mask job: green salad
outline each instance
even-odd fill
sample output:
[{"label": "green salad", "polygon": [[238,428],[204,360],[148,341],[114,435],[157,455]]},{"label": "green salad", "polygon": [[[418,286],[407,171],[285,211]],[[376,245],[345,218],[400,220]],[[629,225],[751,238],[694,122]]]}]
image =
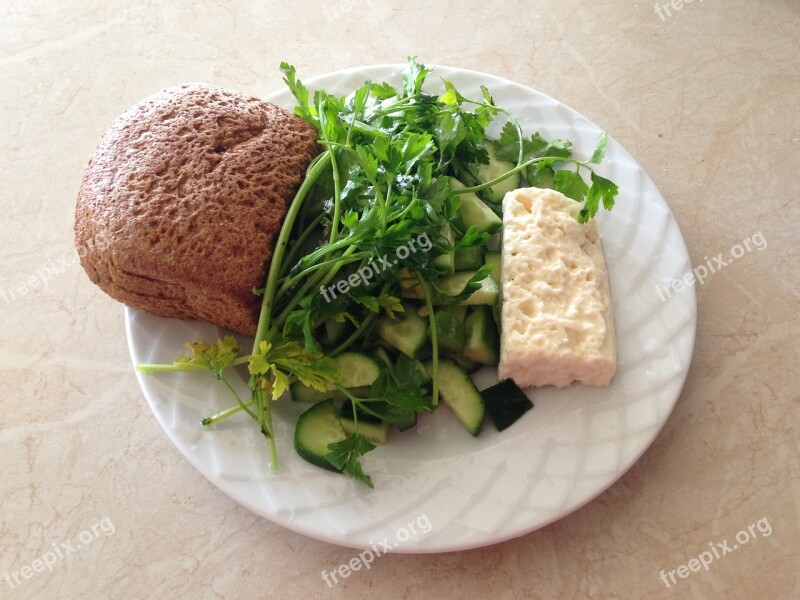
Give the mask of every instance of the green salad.
[{"label": "green salad", "polygon": [[[548,140],[536,133],[526,138],[516,118],[497,104],[484,86],[480,98],[466,98],[446,79],[442,95],[423,90],[431,70],[410,57],[400,87],[368,81],[345,97],[306,89],[288,63],[281,64],[284,80],[298,103],[294,112],[317,130],[322,151],[311,164],[286,214],[263,288],[253,291],[263,297],[257,334],[248,354],[231,335],[212,343],[196,341],[171,365],[138,365],[142,372],[208,371],[231,393],[232,406],[202,421],[206,428],[241,412],[255,421],[268,442],[272,469],[278,468],[271,403],[286,395],[309,406],[297,420],[294,445],[300,455],[313,464],[349,475],[372,487],[371,477],[362,470],[361,457],[387,440],[392,427],[402,431],[416,426],[418,414],[435,410],[441,399],[472,436],[480,432],[486,412],[501,431],[533,405],[511,381],[479,393],[469,373],[498,363],[499,333],[501,201],[506,192],[524,186],[552,188],[582,204],[577,220],[584,222],[613,205],[618,186],[594,172],[604,155],[607,136],[602,136],[589,160],[575,159],[569,140]],[[238,366],[249,369],[249,389],[242,395],[225,374]],[[495,119],[504,121],[498,137],[490,140],[486,132]]]}]

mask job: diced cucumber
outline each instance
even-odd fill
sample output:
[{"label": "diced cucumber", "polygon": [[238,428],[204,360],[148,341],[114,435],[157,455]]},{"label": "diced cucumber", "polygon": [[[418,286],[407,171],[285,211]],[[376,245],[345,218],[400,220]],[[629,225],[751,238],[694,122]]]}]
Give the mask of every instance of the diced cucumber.
[{"label": "diced cucumber", "polygon": [[391,319],[387,316],[379,317],[376,327],[377,335],[386,342],[411,358],[419,358],[428,339],[428,319],[421,317],[413,305],[404,303],[404,313],[397,313],[395,319]]},{"label": "diced cucumber", "polygon": [[391,358],[385,348],[381,346],[376,346],[370,349],[370,351],[374,356],[377,359],[386,366],[390,368],[392,367],[393,362]]},{"label": "diced cucumber", "polygon": [[550,167],[546,167],[540,170],[536,169],[535,165],[527,167],[526,172],[526,177],[528,186],[531,187],[554,189],[554,170]]},{"label": "diced cucumber", "polygon": [[497,365],[499,358],[499,340],[493,317],[489,307],[481,306],[474,309],[465,319],[466,339],[463,355],[467,359],[489,365]]},{"label": "diced cucumber", "polygon": [[413,363],[414,368],[419,374],[424,382],[428,383],[432,380],[430,374],[423,364],[420,360],[415,360]]},{"label": "diced cucumber", "polygon": [[[490,164],[481,164],[478,168],[478,177],[485,183],[505,174],[516,166],[514,163],[509,162],[498,159],[491,144],[487,144],[486,148],[489,154]],[[518,188],[520,183],[520,175],[517,173],[498,183],[491,187],[487,190],[489,198],[495,202],[501,201],[507,192],[511,191]]]},{"label": "diced cucumber", "polygon": [[460,214],[464,223],[467,228],[474,225],[479,232],[493,233],[499,230],[502,226],[502,219],[491,210],[478,196],[472,193],[458,195],[461,202],[459,209]]},{"label": "diced cucumber", "polygon": [[416,426],[417,422],[417,413],[410,413],[409,417],[405,421],[397,423],[398,431],[405,431],[412,428]]},{"label": "diced cucumber", "polygon": [[[337,388],[329,389],[324,392],[315,389],[304,385],[297,380],[290,385],[290,393],[293,401],[300,402],[316,403],[326,399],[331,399],[337,402],[345,400],[346,395]],[[365,397],[369,394],[370,386],[360,386],[347,389],[349,393],[357,397]]]},{"label": "diced cucumber", "polygon": [[294,442],[295,449],[302,458],[315,465],[333,471],[339,471],[324,458],[329,453],[328,444],[342,441],[347,438],[332,400],[326,400],[316,404],[301,414],[298,418],[295,429]]},{"label": "diced cucumber", "polygon": [[352,325],[346,321],[342,321],[340,322],[333,319],[327,319],[324,323],[324,344],[330,346],[334,346],[343,341],[352,330]]},{"label": "diced cucumber", "polygon": [[483,246],[466,246],[456,250],[454,254],[454,267],[456,271],[460,271],[475,270],[479,268],[484,264],[485,258],[485,251]]},{"label": "diced cucumber", "polygon": [[462,353],[465,341],[465,327],[463,321],[458,319],[447,311],[436,311],[435,315],[437,336],[437,341],[440,348],[446,350],[457,353]]},{"label": "diced cucumber", "polygon": [[[365,413],[361,411],[357,411],[358,423],[358,432],[365,436],[369,441],[376,445],[385,444],[388,438],[389,424],[376,417]],[[348,436],[356,432],[356,426],[353,405],[349,400],[342,404],[342,407],[339,413],[339,417],[343,429]]]},{"label": "diced cucumber", "polygon": [[365,354],[354,352],[344,352],[333,359],[338,363],[342,378],[341,385],[345,388],[354,388],[371,385],[378,377],[380,373],[381,367],[380,363],[373,357]]},{"label": "diced cucumber", "polygon": [[502,252],[486,252],[485,257],[485,264],[489,264],[493,267],[490,275],[498,286],[502,286],[501,278],[502,276]]},{"label": "diced cucumber", "polygon": [[[480,287],[475,291],[465,300],[460,303],[467,305],[494,304],[498,301],[499,293],[499,289],[497,284],[491,277],[487,276],[486,278],[480,281]],[[441,278],[438,285],[442,292],[449,295],[456,296],[462,292],[475,272],[463,272]],[[444,301],[434,298],[434,303],[439,304],[445,303]]]},{"label": "diced cucumber", "polygon": [[417,278],[411,270],[406,267],[401,267],[397,272],[397,277],[402,289],[407,289],[415,287],[419,282]]},{"label": "diced cucumber", "polygon": [[444,223],[440,231],[442,237],[446,239],[451,249],[450,251],[435,257],[433,261],[433,264],[447,273],[453,273],[455,270],[455,256],[453,248],[455,241],[454,235],[451,227],[449,223]]},{"label": "diced cucumber", "polygon": [[465,305],[445,305],[437,309],[437,313],[443,311],[449,313],[459,320],[463,322],[466,316],[467,308],[469,308]]},{"label": "diced cucumber", "polygon": [[[483,421],[485,410],[484,401],[469,375],[455,361],[445,358],[439,359],[438,374],[439,394],[444,402],[453,412],[465,428],[474,436],[479,434]],[[425,366],[429,373],[433,372],[432,362],[427,362]]]},{"label": "diced cucumber", "polygon": [[[474,193],[465,193],[457,195],[460,201],[459,213],[466,227],[475,226],[479,232],[486,232],[492,234],[502,228],[502,219]],[[451,177],[451,184],[454,189],[460,189],[466,186]]]},{"label": "diced cucumber", "polygon": [[337,400],[338,401],[344,398],[344,396],[339,389],[328,390],[324,392],[315,389],[304,385],[298,381],[294,381],[290,386],[290,393],[293,401],[300,402],[320,402],[327,399]]},{"label": "diced cucumber", "polygon": [[511,379],[501,382],[481,392],[488,413],[498,431],[503,431],[515,422],[526,412],[535,406],[527,396]]},{"label": "diced cucumber", "polygon": [[502,230],[490,236],[489,240],[487,241],[486,246],[487,251],[498,252],[502,249],[502,242],[503,236]]},{"label": "diced cucumber", "polygon": [[[339,366],[342,377],[341,386],[350,390],[353,395],[358,396],[364,393],[380,374],[381,364],[374,358],[365,354],[353,352],[344,352],[334,358]],[[306,386],[299,381],[296,381],[289,386],[293,401],[315,402],[325,399],[343,400],[344,396],[335,385],[329,385],[327,391],[323,392]]]},{"label": "diced cucumber", "polygon": [[478,370],[484,366],[484,365],[478,362],[469,360],[463,357],[463,355],[458,355],[449,353],[445,353],[447,357],[457,362],[460,367],[470,374]]}]

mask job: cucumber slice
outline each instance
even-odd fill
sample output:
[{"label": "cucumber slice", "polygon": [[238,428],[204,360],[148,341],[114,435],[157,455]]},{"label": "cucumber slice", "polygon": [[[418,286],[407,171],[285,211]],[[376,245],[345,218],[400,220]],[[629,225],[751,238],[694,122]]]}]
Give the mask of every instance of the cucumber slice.
[{"label": "cucumber slice", "polygon": [[437,309],[437,315],[439,311],[440,312],[448,312],[460,321],[464,321],[468,307],[465,305],[446,305]]},{"label": "cucumber slice", "polygon": [[377,334],[383,340],[411,358],[418,358],[422,353],[428,339],[428,319],[421,317],[413,305],[405,303],[403,313],[397,314],[395,319],[391,319],[386,316],[379,318],[376,327]]},{"label": "cucumber slice", "polygon": [[498,431],[503,431],[515,422],[526,412],[535,406],[527,396],[512,380],[505,380],[481,392],[488,413]]},{"label": "cucumber slice", "polygon": [[418,286],[419,282],[416,276],[406,267],[402,267],[397,273],[398,282],[399,282],[402,290],[412,289]]},{"label": "cucumber slice", "polygon": [[[492,180],[508,172],[516,166],[514,163],[500,160],[496,157],[494,150],[491,144],[486,145],[490,160],[489,164],[482,164],[478,166],[478,176],[484,183]],[[520,183],[520,175],[517,173],[489,188],[487,192],[490,199],[495,202],[501,201],[507,192],[511,191],[518,188]]]},{"label": "cucumber slice", "polygon": [[502,256],[501,252],[486,252],[485,257],[485,264],[490,264],[494,267],[490,273],[491,277],[499,287],[502,287],[501,278],[502,280]]},{"label": "cucumber slice", "polygon": [[478,362],[472,361],[465,358],[461,355],[446,353],[445,355],[449,358],[457,362],[460,367],[470,374],[475,372],[484,366],[484,365]]},{"label": "cucumber slice", "polygon": [[335,346],[342,342],[353,330],[353,328],[351,324],[345,321],[340,322],[332,319],[327,319],[324,323],[324,344],[327,346]]},{"label": "cucumber slice", "polygon": [[463,350],[465,342],[465,327],[463,321],[458,319],[448,312],[442,311],[436,311],[435,315],[437,336],[437,341],[441,349],[460,354]]},{"label": "cucumber slice", "polygon": [[466,359],[489,365],[497,365],[499,360],[499,340],[493,316],[488,307],[481,306],[474,309],[465,319],[466,339],[463,355]]},{"label": "cucumber slice", "polygon": [[[465,428],[471,435],[476,436],[480,432],[484,417],[485,410],[484,401],[469,375],[453,360],[444,358],[439,360],[439,393],[443,401],[453,412]],[[429,373],[432,373],[432,362],[427,362],[425,366]]]},{"label": "cucumber slice", "polygon": [[377,359],[387,367],[391,368],[393,364],[392,360],[385,348],[381,346],[376,346],[369,351],[374,355],[374,357]]},{"label": "cucumber slice", "polygon": [[365,386],[369,386],[378,378],[381,368],[381,364],[373,357],[365,354],[354,352],[345,352],[334,357],[339,367],[342,377],[341,386],[347,388],[355,388]]},{"label": "cucumber slice", "polygon": [[[345,400],[346,396],[337,388],[327,390],[324,392],[306,386],[299,382],[290,383],[290,393],[293,401],[300,402],[316,403],[328,399],[338,402]],[[349,388],[348,392],[352,395],[358,398],[365,397],[369,394],[370,386],[358,386],[360,387]]]},{"label": "cucumber slice", "polygon": [[328,444],[342,441],[347,438],[332,400],[325,400],[314,405],[299,416],[295,427],[294,445],[297,452],[303,459],[317,466],[333,471],[339,471],[324,458],[329,453]]},{"label": "cucumber slice", "polygon": [[546,167],[540,170],[537,170],[535,165],[527,167],[526,172],[527,186],[532,187],[554,189],[554,170],[550,167]]},{"label": "cucumber slice", "polygon": [[[372,415],[366,414],[362,411],[358,411],[358,431],[374,444],[379,445],[384,444],[388,441],[389,424]],[[346,401],[342,405],[339,415],[342,428],[348,436],[353,434],[356,430],[354,411],[351,401]]]},{"label": "cucumber slice", "polygon": [[[454,251],[451,249],[450,251],[435,257],[433,261],[433,264],[447,273],[452,273],[455,271],[454,258]],[[449,244],[450,248],[454,248],[455,240],[454,234],[449,223],[445,223],[440,230],[442,237],[446,239]],[[417,282],[415,276],[414,278],[415,283]]]},{"label": "cucumber slice", "polygon": [[405,421],[397,423],[398,430],[402,432],[412,428],[416,426],[417,422],[417,413],[411,413],[409,417]]},{"label": "cucumber slice", "polygon": [[[459,213],[466,227],[475,226],[478,231],[492,234],[502,228],[502,219],[474,193],[467,193],[458,195],[460,202]],[[454,189],[463,189],[465,186],[455,179],[451,177],[451,184]]]},{"label": "cucumber slice", "polygon": [[461,202],[459,209],[460,214],[464,223],[467,228],[474,225],[479,232],[494,233],[502,228],[502,219],[491,210],[478,196],[473,193],[468,193],[459,195]]},{"label": "cucumber slice", "polygon": [[[380,372],[381,364],[374,358],[365,354],[353,352],[345,352],[335,357],[342,375],[341,385],[357,397],[369,391],[369,386],[376,380]],[[296,381],[289,386],[293,401],[316,402],[326,399],[332,399],[338,401],[346,398],[336,386],[330,385],[327,391],[323,392],[307,386],[298,381]]]},{"label": "cucumber slice", "polygon": [[[474,292],[464,301],[459,304],[470,305],[494,304],[498,301],[499,295],[499,288],[497,284],[491,277],[488,276],[480,282],[481,287]],[[474,274],[474,272],[463,272],[441,278],[438,285],[442,292],[451,295],[458,295],[463,291],[467,284]],[[441,304],[445,302],[434,298],[434,304]]]},{"label": "cucumber slice", "polygon": [[481,246],[468,246],[457,249],[454,254],[454,267],[456,271],[461,271],[476,270],[484,264],[485,260],[485,249]]},{"label": "cucumber slice", "polygon": [[290,385],[290,393],[293,401],[298,402],[312,402],[317,403],[329,399],[339,401],[343,399],[344,395],[337,389],[329,390],[322,392],[313,388],[304,385],[297,380]]}]

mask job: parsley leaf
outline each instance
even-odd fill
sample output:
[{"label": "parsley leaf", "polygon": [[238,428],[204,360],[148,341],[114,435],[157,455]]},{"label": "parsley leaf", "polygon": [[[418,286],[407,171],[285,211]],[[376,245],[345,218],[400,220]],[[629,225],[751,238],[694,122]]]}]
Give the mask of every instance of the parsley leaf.
[{"label": "parsley leaf", "polygon": [[608,137],[604,131],[591,157],[588,162],[596,164],[600,164],[604,158]]},{"label": "parsley leaf", "polygon": [[578,170],[572,170],[565,169],[555,171],[554,176],[554,189],[579,202],[583,202],[589,189],[589,187],[584,180]]},{"label": "parsley leaf", "polygon": [[222,371],[233,363],[240,353],[240,348],[237,339],[229,335],[210,345],[203,341],[184,344],[190,350],[191,356],[183,354],[173,363],[177,365],[193,365],[207,369],[219,380],[222,376]]},{"label": "parsley leaf", "polygon": [[372,488],[374,487],[370,476],[364,473],[360,460],[361,456],[377,447],[368,440],[361,434],[356,432],[345,439],[341,441],[332,443],[328,445],[328,454],[324,457],[329,463],[339,470],[344,472]]},{"label": "parsley leaf", "polygon": [[606,210],[613,208],[615,202],[615,198],[618,193],[618,186],[609,180],[598,175],[592,170],[591,177],[592,184],[588,191],[586,201],[582,209],[579,214],[578,222],[585,223],[596,215],[601,201]]}]

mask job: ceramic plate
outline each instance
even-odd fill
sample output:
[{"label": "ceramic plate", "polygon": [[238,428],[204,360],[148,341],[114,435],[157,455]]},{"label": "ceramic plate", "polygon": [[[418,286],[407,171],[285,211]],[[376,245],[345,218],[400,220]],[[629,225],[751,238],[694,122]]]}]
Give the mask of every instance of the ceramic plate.
[{"label": "ceramic plate", "polygon": [[[364,456],[363,463],[375,483],[374,491],[349,478],[311,466],[298,457],[292,446],[293,426],[301,407],[287,400],[276,403],[274,419],[281,467],[276,474],[269,469],[267,445],[250,419],[240,415],[209,431],[200,427],[201,418],[231,404],[225,390],[204,373],[137,376],[152,411],[174,444],[204,476],[235,500],[280,525],[326,542],[362,549],[387,546],[398,552],[414,553],[452,551],[488,545],[531,532],[580,508],[615,482],[648,448],[666,421],[680,393],[692,356],[696,321],[695,297],[692,290],[661,300],[655,290],[658,283],[678,278],[691,269],[681,232],[663,197],[637,162],[612,138],[600,173],[619,183],[620,193],[614,210],[598,217],[610,278],[618,340],[618,370],[611,387],[600,389],[577,385],[566,389],[543,388],[530,391],[536,407],[501,435],[489,422],[477,438],[470,437],[444,405],[409,432],[393,433],[390,443]],[[603,130],[564,104],[532,89],[495,76],[440,66],[428,79],[428,91],[438,91],[439,75],[451,80],[465,96],[480,97],[479,85],[487,85],[497,103],[516,115],[528,135],[537,130],[547,137],[571,138],[580,156],[589,156]],[[207,323],[164,319],[126,308],[127,335],[133,363],[172,362],[186,341],[215,339],[225,332]],[[367,80],[399,83],[402,65],[377,65],[332,73],[305,82],[310,87],[345,95]],[[281,91],[267,98],[288,108],[294,105],[288,91]],[[477,374],[479,388],[496,381],[495,371]]]}]

